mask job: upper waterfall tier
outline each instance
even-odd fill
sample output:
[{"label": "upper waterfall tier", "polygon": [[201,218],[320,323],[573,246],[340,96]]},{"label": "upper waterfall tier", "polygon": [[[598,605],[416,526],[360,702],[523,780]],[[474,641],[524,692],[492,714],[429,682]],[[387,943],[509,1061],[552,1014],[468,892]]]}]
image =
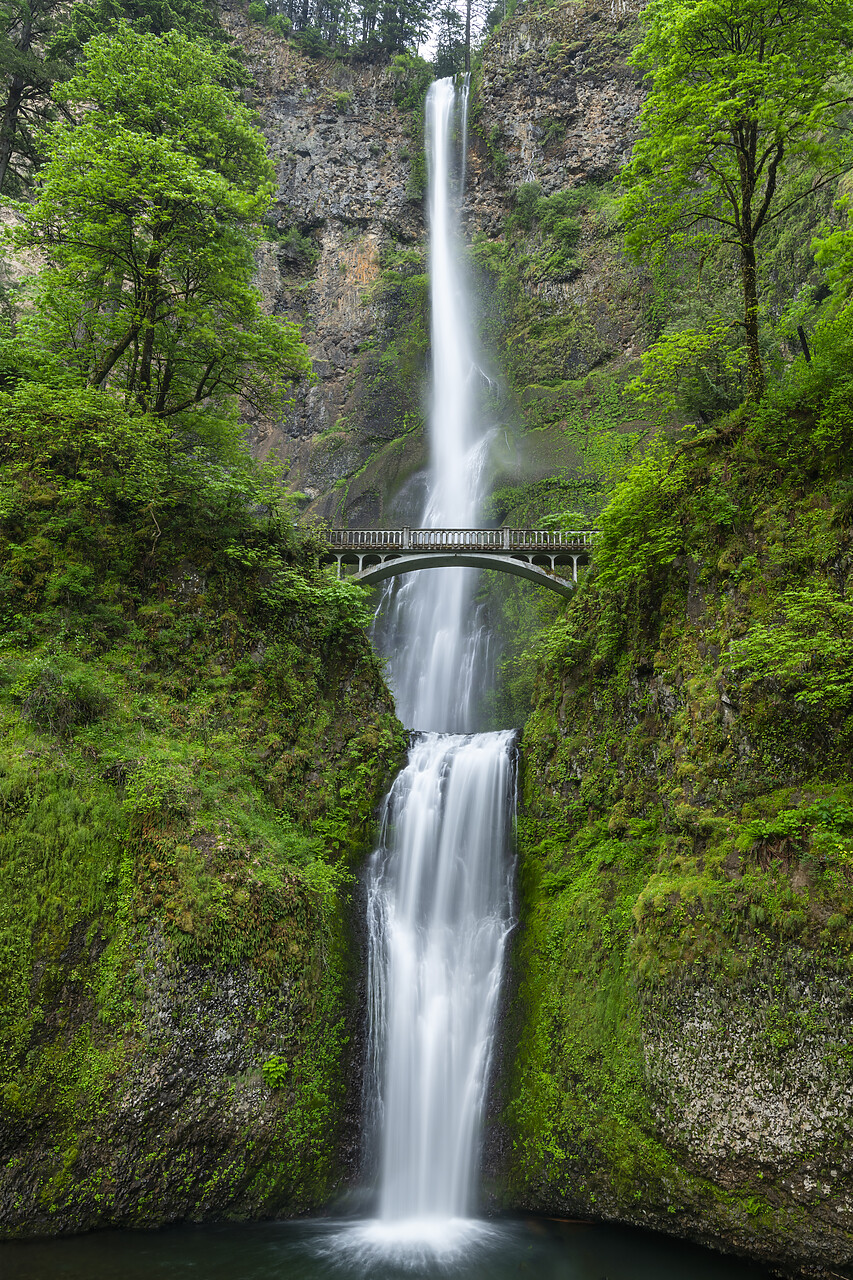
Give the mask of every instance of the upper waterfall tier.
[{"label": "upper waterfall tier", "polygon": [[[432,377],[430,412],[430,462],[428,498],[422,519],[423,526],[472,525],[479,521],[491,432],[479,405],[485,380],[477,353],[472,321],[473,303],[459,247],[459,209],[464,182],[468,97],[468,78],[458,86],[449,78],[435,82],[429,90],[426,107],[426,146],[429,182],[430,276]],[[384,619],[381,647],[389,654],[388,675],[403,723],[419,730],[467,732],[476,727],[477,704],[488,680],[489,644],[473,604],[475,573],[467,569],[450,569],[437,574],[414,573],[409,581],[388,588],[381,609]]]}]

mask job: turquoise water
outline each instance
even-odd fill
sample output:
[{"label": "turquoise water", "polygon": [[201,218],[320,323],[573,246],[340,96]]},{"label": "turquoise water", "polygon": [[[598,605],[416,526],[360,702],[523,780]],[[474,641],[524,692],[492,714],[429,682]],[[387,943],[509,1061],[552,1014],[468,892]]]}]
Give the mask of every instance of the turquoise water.
[{"label": "turquoise water", "polygon": [[227,1226],[182,1227],[153,1232],[108,1232],[63,1239],[0,1244],[0,1273],[4,1280],[367,1280],[594,1280],[765,1280],[766,1272],[747,1264],[654,1235],[610,1227],[531,1219],[462,1225],[456,1245],[436,1254],[428,1246],[409,1243],[397,1255],[367,1224],[320,1220]]}]

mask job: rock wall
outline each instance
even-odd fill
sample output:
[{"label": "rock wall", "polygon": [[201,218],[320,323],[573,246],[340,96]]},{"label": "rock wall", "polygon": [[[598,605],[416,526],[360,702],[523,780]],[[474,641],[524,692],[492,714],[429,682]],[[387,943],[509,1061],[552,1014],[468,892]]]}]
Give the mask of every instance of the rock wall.
[{"label": "rock wall", "polygon": [[[551,634],[539,673],[536,708],[523,734],[520,830],[521,929],[514,958],[520,982],[507,1014],[508,1058],[499,1126],[502,1146],[489,1160],[496,1202],[567,1216],[588,1215],[646,1226],[754,1258],[789,1276],[835,1276],[853,1264],[853,1045],[850,986],[853,957],[853,821],[849,731],[830,698],[806,705],[795,674],[755,681],[734,661],[743,638],[768,617],[776,620],[779,654],[785,651],[784,593],[849,590],[849,532],[830,477],[804,487],[796,469],[786,478],[776,459],[780,441],[810,428],[782,414],[739,439],[710,438],[663,465],[679,478],[664,510],[654,497],[653,463],[638,467],[621,491],[620,543],[599,548],[598,566]],[[631,529],[660,531],[666,521],[680,550],[674,562],[632,559]],[[819,512],[820,562],[814,534],[800,547],[792,533],[806,509]],[[816,613],[811,621],[814,662],[827,660]],[[722,497],[738,515],[727,524],[706,514]],[[601,581],[617,556],[622,576]],[[769,475],[778,492],[773,506],[765,498]],[[654,537],[645,533],[636,544],[647,552]]]},{"label": "rock wall", "polygon": [[[308,58],[262,26],[248,22],[242,4],[223,5],[225,26],[245,49],[255,81],[252,97],[276,163],[278,187],[258,276],[271,309],[302,322],[318,379],[311,388],[301,388],[287,422],[253,422],[252,441],[257,455],[273,454],[289,466],[288,484],[307,495],[309,511],[335,521],[369,526],[393,519],[418,519],[421,489],[405,483],[425,467],[424,420],[426,353],[422,343],[413,354],[402,353],[392,387],[381,358],[411,330],[429,324],[425,293],[415,309],[399,311],[397,284],[426,267],[421,113],[398,106],[399,72],[385,65],[341,64]],[[473,87],[466,217],[469,233],[500,243],[517,186],[536,180],[546,192],[613,179],[630,148],[641,91],[625,60],[635,32],[635,12],[622,3],[606,11],[565,2],[539,15],[512,19],[491,40]],[[595,334],[595,356],[581,360],[580,371],[634,358],[642,343],[639,300],[595,208],[583,215],[583,261],[570,282],[540,280],[524,286],[548,315],[556,311]],[[508,410],[507,425],[524,433],[530,416],[523,394]],[[565,445],[555,434],[536,473],[561,460]],[[415,260],[395,275],[392,259],[406,249]],[[301,256],[288,234],[295,229],[309,244]]]},{"label": "rock wall", "polygon": [[[421,245],[424,231],[422,190],[413,177],[413,164],[423,149],[413,114],[397,107],[395,71],[387,65],[347,64],[309,58],[262,26],[249,22],[243,4],[222,5],[222,19],[233,38],[244,47],[255,84],[250,97],[257,109],[276,166],[277,189],[269,220],[269,238],[260,253],[259,282],[271,310],[301,322],[318,380],[311,388],[299,388],[295,406],[287,422],[253,422],[251,438],[257,456],[274,455],[289,466],[289,483],[306,494],[317,514],[342,517],[340,486],[362,469],[368,458],[401,432],[391,413],[378,411],[363,390],[364,349],[374,349],[386,321],[386,308],[375,297],[383,255],[396,246]],[[305,241],[301,255],[286,238],[295,229]],[[351,508],[358,506],[358,494],[346,494]],[[380,513],[369,510],[363,523]]]},{"label": "rock wall", "polygon": [[[639,4],[618,0],[610,5],[562,3],[538,13],[524,13],[501,26],[486,46],[478,87],[477,131],[487,145],[480,148],[481,172],[470,195],[473,224],[498,236],[508,192],[526,182],[538,182],[547,193],[570,186],[612,180],[630,156],[643,95],[638,76],[625,61],[636,39]],[[499,157],[500,183],[489,173],[488,153]]]},{"label": "rock wall", "polygon": [[[256,476],[222,485],[218,465],[181,475],[164,441],[99,396],[24,385],[4,407],[7,502],[0,517],[0,553],[5,569],[0,673],[0,1237],[26,1236],[214,1218],[293,1214],[327,1205],[356,1177],[361,1142],[362,1000],[366,964],[358,937],[364,913],[352,904],[352,879],[373,842],[378,806],[405,753],[406,739],[365,632],[367,617],[361,593],[319,568],[321,545],[283,520],[261,517]],[[86,486],[69,473],[62,441],[71,436]],[[144,470],[146,488],[115,485],[116,457],[131,478]],[[52,594],[55,581],[87,584],[73,599]],[[37,579],[24,569],[35,546],[43,552]]]}]

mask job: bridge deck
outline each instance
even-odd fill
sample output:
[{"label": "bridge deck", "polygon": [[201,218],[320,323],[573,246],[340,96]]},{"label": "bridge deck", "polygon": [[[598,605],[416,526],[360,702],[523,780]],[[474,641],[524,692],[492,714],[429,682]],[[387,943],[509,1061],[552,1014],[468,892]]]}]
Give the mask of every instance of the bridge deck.
[{"label": "bridge deck", "polygon": [[575,531],[559,531],[504,528],[460,529],[403,527],[398,529],[331,529],[326,536],[331,547],[337,552],[351,551],[363,554],[367,552],[419,552],[464,550],[503,554],[515,552],[533,554],[540,552],[555,554],[563,551],[570,554],[590,550],[595,534],[595,530]]}]

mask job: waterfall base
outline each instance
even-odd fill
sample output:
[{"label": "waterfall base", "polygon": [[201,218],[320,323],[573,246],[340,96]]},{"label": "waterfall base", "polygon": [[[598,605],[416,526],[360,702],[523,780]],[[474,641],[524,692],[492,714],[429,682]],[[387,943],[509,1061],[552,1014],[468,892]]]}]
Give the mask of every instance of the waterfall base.
[{"label": "waterfall base", "polygon": [[173,1228],[155,1232],[107,1232],[56,1240],[37,1240],[0,1244],[0,1269],[5,1280],[40,1280],[58,1275],[67,1280],[169,1280],[191,1274],[211,1280],[406,1280],[518,1280],[521,1276],[543,1280],[695,1280],[770,1280],[766,1273],[732,1259],[661,1237],[616,1227],[527,1218],[519,1221],[459,1222],[455,1248],[430,1250],[423,1240],[385,1240],[373,1237],[374,1223],[323,1220]]}]

